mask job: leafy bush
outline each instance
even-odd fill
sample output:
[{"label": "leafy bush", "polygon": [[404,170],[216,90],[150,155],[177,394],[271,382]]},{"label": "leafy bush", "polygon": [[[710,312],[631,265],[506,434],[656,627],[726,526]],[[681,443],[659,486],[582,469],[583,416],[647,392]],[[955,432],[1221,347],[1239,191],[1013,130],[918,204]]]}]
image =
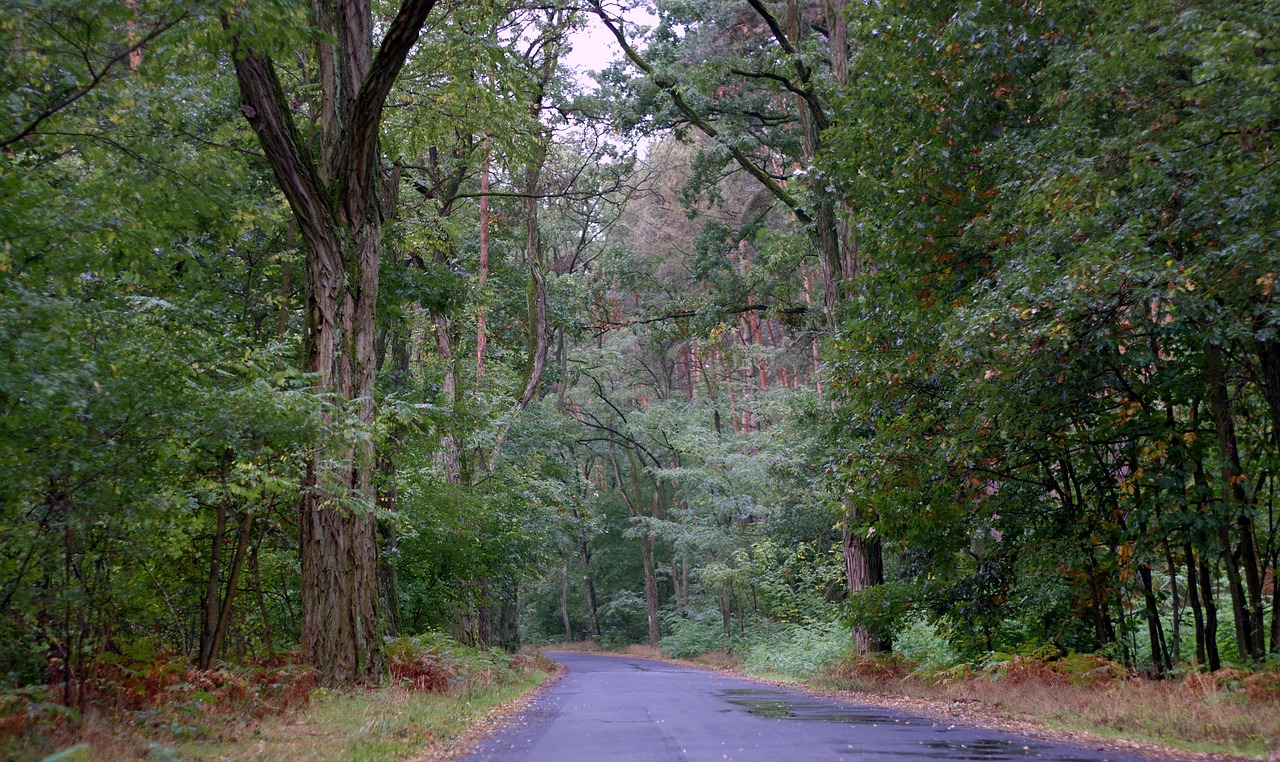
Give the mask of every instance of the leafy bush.
[{"label": "leafy bush", "polygon": [[733,651],[737,638],[725,638],[723,631],[723,623],[719,612],[713,609],[704,609],[686,617],[670,615],[663,622],[667,635],[661,639],[660,646],[665,654],[673,658],[688,658],[712,651]]},{"label": "leafy bush", "polygon": [[520,672],[530,665],[530,658],[520,655],[512,655],[500,649],[483,649],[466,646],[440,632],[429,632],[414,636],[388,638],[386,652],[391,679],[403,686],[425,691],[440,693],[456,689],[466,689],[473,686],[509,682]]},{"label": "leafy bush", "polygon": [[917,618],[912,620],[896,633],[893,641],[894,649],[908,660],[916,663],[920,671],[934,671],[955,666],[961,662],[960,655],[947,639],[940,633],[934,624],[924,618]]},{"label": "leafy bush", "polygon": [[773,628],[751,638],[745,653],[746,668],[748,672],[777,672],[793,677],[807,677],[838,661],[848,651],[850,644],[850,632],[842,622],[828,622],[808,625],[786,625]]}]

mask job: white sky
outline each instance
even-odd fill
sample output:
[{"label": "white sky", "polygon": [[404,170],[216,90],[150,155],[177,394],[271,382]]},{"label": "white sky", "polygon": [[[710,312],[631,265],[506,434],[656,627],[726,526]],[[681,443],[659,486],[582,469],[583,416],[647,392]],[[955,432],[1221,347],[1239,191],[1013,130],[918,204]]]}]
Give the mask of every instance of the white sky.
[{"label": "white sky", "polygon": [[[603,26],[598,17],[593,14],[586,14],[587,22],[586,26],[569,37],[573,48],[565,58],[565,62],[568,66],[577,70],[579,81],[584,88],[594,88],[594,81],[590,78],[589,72],[602,70],[615,60],[622,56],[622,52],[611,32]],[[623,30],[631,37],[635,32],[635,24],[653,24],[657,18],[644,9],[634,9],[625,12],[626,25]]]}]

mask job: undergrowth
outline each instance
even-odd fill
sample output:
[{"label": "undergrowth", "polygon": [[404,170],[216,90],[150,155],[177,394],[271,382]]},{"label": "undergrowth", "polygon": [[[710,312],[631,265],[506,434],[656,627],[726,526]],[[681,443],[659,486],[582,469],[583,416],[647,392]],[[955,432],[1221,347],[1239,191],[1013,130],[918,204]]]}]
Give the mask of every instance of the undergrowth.
[{"label": "undergrowth", "polygon": [[1272,666],[1251,673],[1229,668],[1212,673],[1195,671],[1164,680],[1153,680],[1136,674],[1103,657],[1084,654],[992,654],[980,663],[963,663],[943,668],[927,668],[896,653],[839,661],[812,680],[815,687],[950,701],[977,701],[1000,709],[1011,715],[1061,729],[1142,740],[1194,751],[1224,752],[1271,758],[1280,753],[1280,673]]},{"label": "undergrowth", "polygon": [[[328,699],[334,692],[318,687],[315,671],[290,659],[198,671],[185,659],[171,655],[145,654],[145,659],[109,653],[73,675],[52,664],[48,673],[70,679],[0,691],[0,759],[39,760],[61,751],[73,750],[70,759],[162,758],[181,743],[188,754],[200,745],[233,742],[253,735],[263,722],[305,711],[317,698]],[[399,695],[430,694],[466,697],[494,686],[515,684],[547,665],[533,657],[465,647],[441,634],[388,639],[387,654],[391,686]]]},{"label": "undergrowth", "polygon": [[749,674],[775,674],[797,678],[812,676],[845,654],[849,645],[848,629],[837,622],[818,622],[806,624],[754,622],[744,633],[725,636],[719,615],[712,612],[683,619],[669,629],[670,634],[661,640],[662,654],[675,659],[695,659],[708,653],[731,654],[739,659],[741,668]]}]

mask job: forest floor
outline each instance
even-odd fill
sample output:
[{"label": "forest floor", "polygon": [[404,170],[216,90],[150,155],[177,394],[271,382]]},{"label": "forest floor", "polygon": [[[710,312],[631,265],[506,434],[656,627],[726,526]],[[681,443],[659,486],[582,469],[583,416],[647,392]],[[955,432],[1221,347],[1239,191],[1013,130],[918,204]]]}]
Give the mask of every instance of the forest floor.
[{"label": "forest floor", "polygon": [[313,760],[361,760],[365,762],[437,762],[456,758],[469,749],[475,740],[507,713],[518,710],[554,672],[537,671],[524,674],[518,681],[484,686],[457,693],[432,693],[393,687],[370,691],[314,698],[311,707],[294,715],[262,722],[241,737],[221,742],[195,742],[179,745],[175,750],[175,760],[270,760],[306,762]]},{"label": "forest floor", "polygon": [[443,692],[417,689],[401,680],[399,684],[368,690],[336,691],[310,687],[304,701],[285,705],[278,711],[265,714],[243,710],[191,712],[185,707],[172,707],[146,712],[149,721],[141,724],[137,713],[91,711],[76,723],[46,723],[16,735],[0,721],[0,759],[90,762],[110,760],[360,760],[364,762],[433,762],[460,757],[506,713],[520,709],[540,685],[549,683],[562,671],[556,663],[533,656],[521,668],[506,671],[500,679],[474,680]]},{"label": "forest floor", "polygon": [[[982,674],[945,680],[929,679],[887,671],[869,674],[825,673],[803,681],[780,675],[744,674],[740,658],[718,651],[689,660],[665,659],[657,649],[632,645],[619,653],[721,671],[857,703],[893,708],[962,725],[1005,731],[1022,735],[1181,762],[1238,762],[1244,760],[1280,761],[1280,691],[1250,691],[1260,680],[1244,686],[1246,675],[1233,670],[1210,674],[1194,673],[1179,679],[1160,681],[1138,678],[1108,680],[1080,686],[1029,673],[997,679]],[[607,653],[591,644],[557,645],[546,650],[578,650]]]}]

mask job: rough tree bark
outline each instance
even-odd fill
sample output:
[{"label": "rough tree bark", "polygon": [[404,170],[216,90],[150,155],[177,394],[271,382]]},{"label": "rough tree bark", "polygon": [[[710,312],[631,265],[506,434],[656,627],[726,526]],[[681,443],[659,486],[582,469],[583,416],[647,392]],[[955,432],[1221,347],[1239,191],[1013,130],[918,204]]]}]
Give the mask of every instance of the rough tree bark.
[{"label": "rough tree bark", "polygon": [[[313,7],[320,38],[317,44],[320,108],[315,117],[317,147],[304,142],[272,60],[247,41],[235,14],[224,15],[244,113],[290,206],[304,243],[309,283],[307,365],[317,391],[334,399],[334,407],[323,411],[327,421],[337,420],[340,406],[350,406],[365,426],[373,423],[375,315],[382,236],[379,139],[382,107],[436,0],[404,0],[375,55],[370,0],[317,0]],[[378,609],[376,534],[372,474],[375,467],[372,440],[366,437],[357,444],[335,436],[317,444],[308,466],[300,512],[302,659],[314,665],[327,686],[380,683],[383,665]]]}]

